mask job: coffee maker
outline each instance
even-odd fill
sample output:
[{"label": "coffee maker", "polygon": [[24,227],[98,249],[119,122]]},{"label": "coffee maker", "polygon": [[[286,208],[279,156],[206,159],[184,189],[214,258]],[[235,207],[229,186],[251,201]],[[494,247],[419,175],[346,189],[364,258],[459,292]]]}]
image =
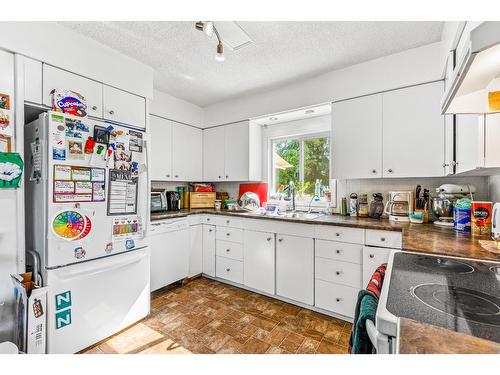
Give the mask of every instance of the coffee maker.
[{"label": "coffee maker", "polygon": [[167,206],[167,210],[170,211],[179,211],[180,209],[180,194],[176,191],[167,191],[166,194]]},{"label": "coffee maker", "polygon": [[409,215],[413,210],[413,195],[411,191],[397,191],[393,192],[389,192],[388,200],[386,204],[383,212],[389,216],[389,220],[399,222],[409,222]]}]

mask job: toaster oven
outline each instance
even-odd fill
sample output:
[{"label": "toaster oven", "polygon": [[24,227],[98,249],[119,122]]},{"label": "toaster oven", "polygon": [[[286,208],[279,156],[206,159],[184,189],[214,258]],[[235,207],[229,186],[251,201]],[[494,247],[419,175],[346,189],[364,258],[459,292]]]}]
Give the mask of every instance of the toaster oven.
[{"label": "toaster oven", "polygon": [[151,193],[150,208],[151,212],[158,212],[167,211],[167,200],[164,191],[152,191]]}]

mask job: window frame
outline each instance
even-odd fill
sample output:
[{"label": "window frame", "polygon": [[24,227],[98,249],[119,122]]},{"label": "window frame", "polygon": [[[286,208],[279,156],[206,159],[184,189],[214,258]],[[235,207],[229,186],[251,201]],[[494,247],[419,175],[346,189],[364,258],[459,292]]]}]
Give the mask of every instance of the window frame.
[{"label": "window frame", "polygon": [[[285,140],[294,141],[299,141],[300,152],[299,155],[299,164],[298,168],[299,172],[299,182],[303,185],[304,177],[304,142],[311,139],[324,138],[328,139],[328,143],[330,148],[329,157],[328,175],[329,185],[336,184],[336,181],[331,179],[331,154],[332,156],[331,147],[331,132],[325,131],[309,133],[304,134],[279,136],[277,137],[269,138],[269,145],[270,153],[269,164],[270,178],[271,182],[268,191],[268,202],[273,200],[269,198],[271,194],[276,192],[276,179],[277,181],[276,171],[274,167],[274,156],[275,144]],[[311,206],[323,208],[336,206],[336,186],[330,186],[332,193],[330,205],[326,200],[322,200],[319,202],[313,202]],[[297,200],[295,205],[304,207],[309,205],[309,201],[301,200]]]}]

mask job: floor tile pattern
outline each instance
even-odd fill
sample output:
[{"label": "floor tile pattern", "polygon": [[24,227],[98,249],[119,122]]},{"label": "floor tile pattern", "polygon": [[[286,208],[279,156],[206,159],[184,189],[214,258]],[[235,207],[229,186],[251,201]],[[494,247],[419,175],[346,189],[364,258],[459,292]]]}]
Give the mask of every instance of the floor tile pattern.
[{"label": "floor tile pattern", "polygon": [[182,286],[171,286],[153,293],[151,304],[151,315],[135,325],[88,349],[84,353],[174,354],[203,353],[236,354],[292,354],[347,354],[349,337],[352,325],[350,323],[235,287],[205,278],[199,277]]}]

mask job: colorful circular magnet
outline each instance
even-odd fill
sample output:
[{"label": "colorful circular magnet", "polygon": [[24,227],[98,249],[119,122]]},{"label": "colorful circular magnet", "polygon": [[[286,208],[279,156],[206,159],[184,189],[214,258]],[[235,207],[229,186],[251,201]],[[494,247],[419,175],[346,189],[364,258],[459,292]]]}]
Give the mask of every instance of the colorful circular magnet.
[{"label": "colorful circular magnet", "polygon": [[57,213],[54,217],[52,221],[51,227],[53,232],[56,237],[70,241],[71,240],[79,239],[85,232],[87,228],[87,221],[86,217],[78,211],[74,210],[65,210]]}]

